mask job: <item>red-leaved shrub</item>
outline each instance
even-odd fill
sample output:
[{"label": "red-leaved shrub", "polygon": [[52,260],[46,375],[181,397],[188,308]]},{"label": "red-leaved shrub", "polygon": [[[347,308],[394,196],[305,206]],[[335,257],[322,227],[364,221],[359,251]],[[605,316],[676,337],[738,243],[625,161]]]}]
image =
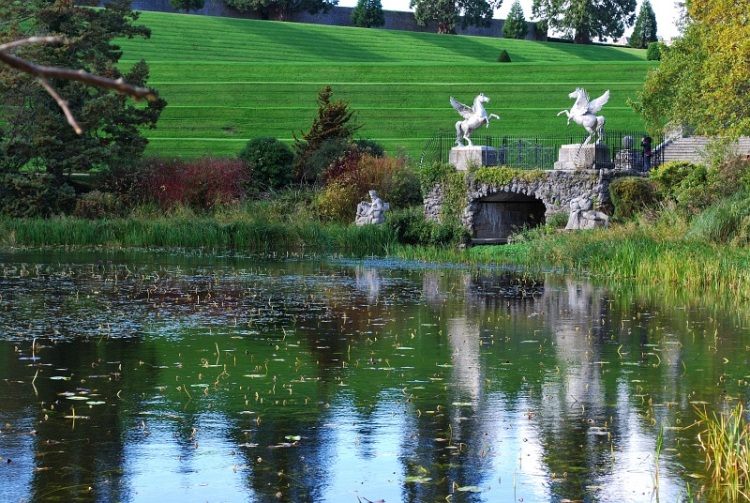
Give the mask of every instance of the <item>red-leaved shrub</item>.
[{"label": "red-leaved shrub", "polygon": [[192,161],[172,160],[167,161],[159,160],[153,162],[145,175],[146,187],[144,187],[153,202],[166,210],[180,204],[198,211],[207,211],[221,205],[228,205],[241,199],[243,191],[243,184],[248,181],[249,176],[243,163],[236,159],[221,159],[206,158]]}]

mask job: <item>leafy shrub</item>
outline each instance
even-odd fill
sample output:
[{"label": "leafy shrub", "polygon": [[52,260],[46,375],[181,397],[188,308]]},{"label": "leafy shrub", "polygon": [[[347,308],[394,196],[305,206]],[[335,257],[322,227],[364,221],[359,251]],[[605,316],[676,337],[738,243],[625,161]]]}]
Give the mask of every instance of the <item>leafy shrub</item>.
[{"label": "leafy shrub", "polygon": [[376,190],[379,196],[393,208],[421,203],[422,198],[417,175],[413,172],[404,159],[399,158],[377,157],[359,152],[358,148],[350,148],[346,155],[331,165],[325,175],[327,184],[318,201],[319,210],[324,218],[342,221],[350,221],[354,219],[358,202],[366,200],[368,191],[372,189]]},{"label": "leafy shrub", "polygon": [[58,214],[67,214],[72,210],[75,200],[75,193],[73,188],[67,184],[60,185],[54,175],[43,173],[28,173],[26,174],[6,174],[0,177],[0,213],[13,218],[42,217],[48,217]]},{"label": "leafy shrub", "polygon": [[619,219],[628,219],[647,208],[653,207],[656,203],[657,199],[651,182],[646,179],[639,177],[624,177],[613,181],[609,186],[609,191],[612,202],[614,206],[614,212],[613,217]]},{"label": "leafy shrub", "polygon": [[302,170],[299,174],[302,180],[312,184],[316,184],[321,181],[322,176],[331,165],[345,156],[350,146],[349,142],[344,139],[331,139],[321,142],[319,148],[311,152],[305,161],[297,168]]},{"label": "leafy shrub", "polygon": [[564,212],[558,212],[546,219],[545,225],[549,227],[555,229],[562,229],[566,227],[569,218],[569,214]]},{"label": "leafy shrub", "polygon": [[326,185],[325,189],[321,191],[315,205],[317,211],[319,215],[323,220],[339,221],[353,221],[355,217],[357,205],[364,197],[355,186],[339,181],[335,181]]},{"label": "leafy shrub", "polygon": [[385,150],[380,144],[373,140],[365,139],[360,139],[353,141],[359,151],[362,153],[367,153],[375,157],[383,157],[385,154]]},{"label": "leafy shrub", "polygon": [[290,147],[275,138],[267,137],[262,137],[250,140],[238,155],[239,159],[245,164],[252,178],[252,182],[262,188],[276,190],[286,187],[293,179],[293,171],[294,155]]},{"label": "leafy shrub", "polygon": [[171,209],[178,205],[183,205],[197,211],[205,211],[213,209],[217,205],[226,205],[238,201],[242,196],[242,186],[248,179],[247,169],[240,160],[206,158],[188,162],[178,160],[153,162],[146,177],[147,185],[144,189],[149,195],[150,199],[164,209]]},{"label": "leafy shrub", "polygon": [[441,163],[435,162],[428,165],[422,165],[418,172],[420,182],[423,192],[427,193],[438,183],[443,181],[456,172],[455,167],[447,163]]},{"label": "leafy shrub", "polygon": [[[685,161],[675,161],[666,163],[651,171],[649,175],[649,179],[656,184],[657,190],[660,196],[666,199],[676,200],[678,195],[683,189],[682,185],[684,180],[694,172],[705,173],[705,167]],[[697,175],[694,175],[691,177],[694,181]]]},{"label": "leafy shrub", "polygon": [[663,44],[659,42],[651,42],[648,46],[647,50],[646,55],[647,60],[652,61],[660,61],[662,56],[663,48]]},{"label": "leafy shrub", "polygon": [[124,206],[121,199],[112,193],[98,191],[94,190],[79,197],[76,201],[75,208],[72,215],[80,218],[93,219],[97,219],[111,217],[119,217],[124,215]]},{"label": "leafy shrub", "polygon": [[510,63],[511,59],[507,50],[502,50],[498,56],[497,61],[503,63]]},{"label": "leafy shrub", "polygon": [[456,245],[462,242],[466,237],[466,230],[459,226],[446,224],[426,220],[422,207],[414,206],[414,207],[396,210],[387,216],[386,225],[395,231],[399,243],[410,245],[439,246]]}]

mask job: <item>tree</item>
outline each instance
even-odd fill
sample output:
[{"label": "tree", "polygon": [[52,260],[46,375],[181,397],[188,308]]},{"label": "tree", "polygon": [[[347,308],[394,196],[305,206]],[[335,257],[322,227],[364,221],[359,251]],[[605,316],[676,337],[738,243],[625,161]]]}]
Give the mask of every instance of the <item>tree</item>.
[{"label": "tree", "polygon": [[526,21],[522,7],[519,0],[515,0],[503,25],[503,35],[505,38],[524,39],[528,33],[528,25]]},{"label": "tree", "polygon": [[[308,164],[320,151],[327,150],[335,144],[343,144],[345,148],[352,139],[353,135],[361,126],[355,124],[357,115],[355,111],[349,109],[348,103],[341,101],[332,101],[333,91],[330,86],[325,86],[319,90],[317,99],[318,105],[317,115],[313,120],[310,130],[306,133],[301,132],[301,139],[294,135],[295,141],[293,147],[297,160],[295,166],[299,177],[306,182],[314,182],[320,173],[310,172]],[[342,148],[335,148],[336,153]]]},{"label": "tree", "polygon": [[198,10],[204,7],[204,0],[169,0],[170,5],[177,10],[185,10],[186,13],[189,13],[191,9],[194,10]]},{"label": "tree", "polygon": [[455,34],[459,21],[462,28],[469,26],[488,26],[493,14],[493,10],[501,6],[503,0],[410,0],[410,7],[415,9],[414,15],[418,25],[423,26],[432,21],[437,22],[437,32],[443,34]]},{"label": "tree", "polygon": [[289,17],[292,13],[299,12],[307,12],[311,14],[315,14],[319,12],[328,12],[330,9],[338,4],[338,0],[225,0],[225,3],[229,6],[244,12],[256,12],[260,14],[262,19],[267,19],[283,20]]},{"label": "tree", "polygon": [[637,102],[631,104],[641,114],[650,130],[656,132],[668,124],[693,127],[698,134],[726,137],[731,139],[750,134],[750,64],[750,26],[746,2],[737,2],[733,0],[691,0],[688,4],[686,24],[682,36],[676,39],[670,47],[664,49],[660,65],[649,72]]},{"label": "tree", "polygon": [[[132,164],[142,153],[148,143],[139,131],[143,127],[154,127],[166,103],[153,92],[147,106],[137,106],[124,94],[114,94],[101,87],[90,87],[95,74],[115,83],[143,87],[148,77],[148,66],[142,61],[134,64],[124,76],[115,66],[121,55],[120,48],[110,42],[116,37],[150,36],[147,28],[133,25],[138,16],[129,10],[130,1],[113,0],[103,10],[77,7],[72,0],[26,2],[25,9],[16,11],[3,27],[2,39],[17,38],[21,32],[42,33],[67,41],[62,45],[15,44],[15,54],[3,54],[24,61],[37,61],[28,71],[19,72],[5,66],[0,73],[0,99],[5,105],[0,111],[0,121],[5,129],[0,134],[1,170],[15,172],[24,167],[43,168],[61,184],[65,171],[84,171]],[[58,70],[63,68],[78,68],[90,74],[87,80],[81,72]],[[66,126],[64,116],[74,128]],[[42,87],[32,78],[37,76]]]},{"label": "tree", "polygon": [[629,40],[629,46],[636,48],[647,48],[651,42],[657,42],[657,24],[655,14],[649,0],[644,0],[641,6],[637,16],[633,32]]},{"label": "tree", "polygon": [[385,25],[385,19],[382,5],[380,0],[358,0],[357,6],[353,10],[351,19],[355,26],[367,28],[374,27],[379,27]]},{"label": "tree", "polygon": [[600,0],[596,2],[589,0],[534,0],[532,8],[533,16],[549,22],[549,27],[573,38],[576,43],[589,44],[595,36],[600,42],[607,38],[618,38],[622,36],[626,28],[633,25],[635,17],[636,0]]}]

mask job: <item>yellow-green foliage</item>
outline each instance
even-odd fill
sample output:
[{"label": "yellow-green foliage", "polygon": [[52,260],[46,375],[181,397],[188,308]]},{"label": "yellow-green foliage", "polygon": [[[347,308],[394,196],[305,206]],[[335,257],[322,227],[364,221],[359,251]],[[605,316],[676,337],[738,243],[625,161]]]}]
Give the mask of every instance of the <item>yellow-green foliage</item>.
[{"label": "yellow-green foliage", "polygon": [[609,186],[609,192],[615,210],[613,217],[620,219],[625,219],[630,218],[647,208],[655,205],[657,198],[651,182],[641,177],[624,177],[613,181]]},{"label": "yellow-green foliage", "polygon": [[326,220],[345,221],[352,221],[355,216],[357,204],[364,200],[369,201],[368,191],[374,188],[382,199],[393,207],[403,207],[422,202],[422,198],[417,176],[402,158],[378,157],[351,151],[348,156],[332,166],[327,172],[328,180],[326,187],[320,194],[317,201],[317,208],[321,217]]},{"label": "yellow-green foliage", "polygon": [[477,182],[490,184],[496,186],[504,186],[510,184],[514,179],[522,182],[533,182],[547,179],[547,174],[542,170],[522,170],[505,167],[482,167],[471,171],[473,177]]}]

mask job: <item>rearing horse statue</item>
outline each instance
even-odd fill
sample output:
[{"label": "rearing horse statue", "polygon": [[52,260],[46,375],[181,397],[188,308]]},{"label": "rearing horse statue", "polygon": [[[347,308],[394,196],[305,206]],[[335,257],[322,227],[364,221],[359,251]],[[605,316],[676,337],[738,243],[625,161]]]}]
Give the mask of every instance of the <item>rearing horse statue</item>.
[{"label": "rearing horse statue", "polygon": [[608,101],[610,93],[608,89],[602,96],[594,100],[590,100],[587,91],[581,88],[577,88],[576,90],[569,94],[569,98],[577,99],[570,111],[564,110],[560,111],[557,115],[566,114],[568,119],[567,124],[569,125],[571,120],[585,128],[589,135],[582,145],[587,145],[594,135],[597,134],[597,144],[601,141],[603,133],[603,129],[606,119],[602,116],[594,115],[601,110]]},{"label": "rearing horse statue", "polygon": [[491,118],[501,118],[495,114],[488,114],[483,105],[490,102],[490,98],[481,93],[474,99],[472,108],[450,97],[450,102],[452,106],[464,119],[455,123],[456,131],[457,135],[456,144],[462,146],[462,139],[466,141],[468,146],[473,146],[470,137],[472,133],[484,124],[488,129]]}]

